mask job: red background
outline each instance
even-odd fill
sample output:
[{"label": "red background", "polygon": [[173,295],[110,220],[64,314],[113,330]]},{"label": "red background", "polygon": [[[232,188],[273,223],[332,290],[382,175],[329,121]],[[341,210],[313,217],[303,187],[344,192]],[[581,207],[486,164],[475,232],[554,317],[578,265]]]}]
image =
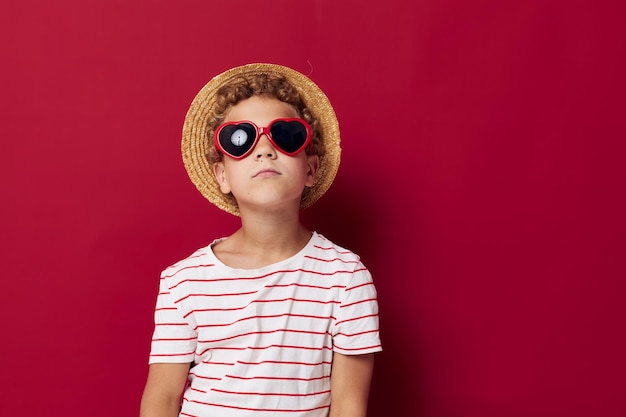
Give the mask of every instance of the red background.
[{"label": "red background", "polygon": [[0,416],[136,416],[145,375],[159,270],[236,227],[236,219],[207,204],[187,179],[178,145],[184,115],[195,93],[214,75],[233,66],[258,61],[281,63],[311,75],[333,101],[341,124],[344,154],[339,176],[326,197],[302,214],[306,225],[360,254],[374,274],[379,289],[384,352],[378,356],[370,403],[371,417],[556,416],[626,416],[625,255],[625,49],[624,6],[618,1],[389,0],[385,1],[213,1],[7,0],[0,5],[1,67],[1,169],[2,381]]}]

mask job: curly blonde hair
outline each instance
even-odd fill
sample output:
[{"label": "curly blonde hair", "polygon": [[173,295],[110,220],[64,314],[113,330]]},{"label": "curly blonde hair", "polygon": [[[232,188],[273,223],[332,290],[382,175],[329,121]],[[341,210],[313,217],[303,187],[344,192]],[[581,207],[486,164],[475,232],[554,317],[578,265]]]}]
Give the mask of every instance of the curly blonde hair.
[{"label": "curly blonde hair", "polygon": [[[242,76],[223,86],[216,92],[216,101],[208,117],[208,139],[213,142],[214,132],[224,120],[228,109],[240,102],[253,96],[262,96],[274,98],[291,105],[297,112],[300,117],[308,122],[312,130],[312,140],[305,150],[308,155],[324,156],[324,145],[320,133],[319,123],[317,119],[309,110],[297,89],[287,81],[285,77],[275,74],[259,74],[247,78]],[[211,143],[207,151],[206,157],[209,163],[213,164],[222,160],[223,156],[216,149],[215,144]]]}]

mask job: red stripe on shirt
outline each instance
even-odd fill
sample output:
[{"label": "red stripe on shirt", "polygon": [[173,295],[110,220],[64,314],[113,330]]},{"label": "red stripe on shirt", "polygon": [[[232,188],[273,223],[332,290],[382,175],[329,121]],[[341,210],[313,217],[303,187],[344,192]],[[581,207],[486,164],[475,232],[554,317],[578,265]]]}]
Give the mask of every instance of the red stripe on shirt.
[{"label": "red stripe on shirt", "polygon": [[193,297],[218,297],[235,296],[248,295],[257,293],[257,291],[251,291],[249,292],[234,293],[226,294],[221,293],[213,294],[209,294],[197,293],[189,294],[179,299],[174,301],[174,303],[178,303],[188,298]]},{"label": "red stripe on shirt", "polygon": [[354,333],[344,333],[340,332],[335,335],[340,335],[344,336],[349,337],[357,336],[370,333],[375,333],[379,332],[379,329],[378,328],[370,330]]},{"label": "red stripe on shirt", "polygon": [[211,406],[250,411],[269,412],[286,412],[290,413],[301,412],[308,412],[323,409],[329,408],[329,405],[325,405],[317,407],[305,409],[279,409],[271,408],[273,409],[256,408],[252,408],[229,405],[203,402],[196,400],[186,400],[193,403]]},{"label": "red stripe on shirt", "polygon": [[163,354],[151,353],[150,356],[155,357],[172,357],[185,356],[190,355],[195,353],[192,351],[190,352],[185,353],[169,354]]},{"label": "red stripe on shirt", "polygon": [[327,365],[331,365],[332,362],[328,361],[324,361],[313,363],[302,362],[290,361],[277,361],[268,360],[268,361],[253,362],[239,361],[236,362],[245,365],[253,365],[270,364],[291,365],[312,366]]},{"label": "red stripe on shirt", "polygon": [[335,319],[331,316],[319,316],[299,314],[289,313],[283,313],[285,314],[267,315],[261,315],[245,317],[235,321],[229,323],[215,324],[204,324],[196,326],[194,329],[195,330],[199,328],[218,327],[230,326],[244,321],[258,319],[264,319],[284,317],[294,317],[316,319],[320,319],[324,320]]},{"label": "red stripe on shirt", "polygon": [[175,276],[181,272],[190,269],[195,269],[207,267],[213,267],[216,265],[214,264],[198,264],[200,265],[195,265],[183,267],[177,270],[174,274],[170,275],[164,275],[160,278],[162,279],[171,278]]},{"label": "red stripe on shirt", "polygon": [[359,320],[372,317],[376,317],[379,315],[377,314],[371,314],[369,315],[362,316],[351,318],[346,320],[340,321],[335,324],[337,326],[343,323]]},{"label": "red stripe on shirt", "polygon": [[372,286],[374,285],[373,282],[367,282],[353,287],[349,287],[344,291],[349,291],[362,287],[368,286]]},{"label": "red stripe on shirt", "polygon": [[312,335],[322,335],[329,334],[326,332],[317,332],[304,330],[286,329],[275,329],[277,330],[266,331],[252,332],[244,333],[229,337],[220,339],[210,340],[198,340],[198,343],[214,343],[223,341],[230,340],[251,335],[269,334],[282,332],[289,333],[314,334]]},{"label": "red stripe on shirt", "polygon": [[347,250],[343,251],[339,251],[335,249],[337,248],[331,247],[323,247],[318,245],[314,245],[315,248],[322,250],[330,250],[334,251],[339,254],[345,255],[346,254],[352,254],[352,252]]},{"label": "red stripe on shirt", "polygon": [[206,279],[200,278],[190,278],[182,280],[171,288],[179,285],[184,282],[212,282],[237,281],[246,280],[250,281],[262,279],[278,274],[297,273],[304,273],[323,276],[332,276],[338,274],[351,274],[357,271],[361,271],[366,270],[366,268],[362,268],[355,270],[341,270],[330,272],[323,272],[306,269],[299,268],[295,269],[286,269],[273,271],[262,275],[250,277],[226,277]]},{"label": "red stripe on shirt", "polygon": [[216,351],[220,350],[225,351],[241,351],[252,350],[254,351],[272,349],[270,348],[287,349],[304,350],[315,351],[332,350],[332,347],[328,346],[317,347],[305,346],[276,345],[270,345],[263,347],[255,347],[251,346],[243,347],[231,347],[223,346],[213,347],[209,347],[205,349],[198,354],[200,356],[204,355],[208,351]]},{"label": "red stripe on shirt", "polygon": [[321,391],[309,393],[302,394],[298,393],[283,393],[261,392],[247,392],[220,390],[222,389],[212,388],[211,391],[223,393],[225,394],[242,395],[278,396],[299,397],[306,397],[313,396],[322,395],[330,393],[330,390]]},{"label": "red stripe on shirt", "polygon": [[341,305],[340,308],[344,308],[367,302],[376,301],[376,298],[370,298],[368,299],[360,300],[352,303],[346,304]]},{"label": "red stripe on shirt", "polygon": [[226,374],[225,377],[228,378],[242,380],[267,380],[290,381],[313,381],[330,378],[330,375],[326,375],[318,377],[305,378],[289,377],[284,377],[262,376],[246,377],[231,375]]},{"label": "red stripe on shirt", "polygon": [[355,348],[348,348],[342,347],[338,345],[335,346],[336,348],[347,351],[361,351],[373,349],[377,349],[381,348],[381,344],[377,344],[377,345],[368,346]]}]

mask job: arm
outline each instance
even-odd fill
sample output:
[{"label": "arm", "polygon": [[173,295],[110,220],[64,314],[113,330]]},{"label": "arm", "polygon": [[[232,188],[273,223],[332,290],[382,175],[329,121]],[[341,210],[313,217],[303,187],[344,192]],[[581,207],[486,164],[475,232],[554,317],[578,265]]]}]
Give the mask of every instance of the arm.
[{"label": "arm", "polygon": [[158,363],[150,365],[148,377],[141,402],[140,417],[177,417],[180,410],[180,397],[185,385],[190,364],[186,363]]},{"label": "arm", "polygon": [[331,403],[329,417],[364,417],[366,416],[370,382],[373,370],[374,358],[373,354],[357,355],[352,356],[334,353],[331,376]]}]

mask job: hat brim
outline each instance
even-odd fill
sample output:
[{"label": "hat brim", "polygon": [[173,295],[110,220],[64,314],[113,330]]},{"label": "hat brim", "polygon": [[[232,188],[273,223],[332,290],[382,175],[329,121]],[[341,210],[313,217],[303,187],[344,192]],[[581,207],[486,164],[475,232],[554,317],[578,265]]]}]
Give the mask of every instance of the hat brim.
[{"label": "hat brim", "polygon": [[303,196],[300,207],[302,209],[310,206],[318,200],[330,187],[335,177],[339,166],[341,153],[339,128],[336,115],[329,100],[322,90],[306,76],[290,68],[274,64],[256,63],[233,68],[216,76],[201,89],[192,102],[185,119],[182,136],[182,156],[185,168],[192,182],[204,197],[219,208],[234,215],[239,216],[239,209],[230,197],[221,192],[213,171],[213,167],[206,156],[210,147],[214,146],[213,139],[208,137],[208,123],[209,115],[217,99],[216,94],[220,88],[238,78],[266,74],[281,74],[300,94],[306,106],[319,123],[319,136],[324,145],[324,154],[320,156],[320,163],[315,183]]}]

